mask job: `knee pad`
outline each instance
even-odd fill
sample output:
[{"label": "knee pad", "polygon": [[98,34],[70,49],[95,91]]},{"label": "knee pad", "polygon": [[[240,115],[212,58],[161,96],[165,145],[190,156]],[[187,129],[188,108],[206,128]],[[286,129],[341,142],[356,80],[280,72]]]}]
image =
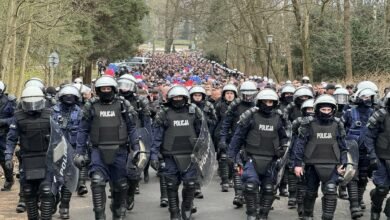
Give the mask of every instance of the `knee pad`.
[{"label": "knee pad", "polygon": [[386,196],[388,194],[389,190],[389,186],[385,185],[380,185],[382,186],[377,186],[375,190],[378,195],[382,196]]},{"label": "knee pad", "polygon": [[165,177],[167,186],[167,189],[170,190],[177,191],[178,189],[178,182],[177,180],[173,178]]},{"label": "knee pad", "polygon": [[53,196],[51,189],[51,184],[49,183],[43,183],[40,185],[40,189],[39,190],[42,197],[49,197]]},{"label": "knee pad", "polygon": [[334,183],[327,183],[324,188],[324,194],[332,195],[336,195],[337,193],[337,185]]},{"label": "knee pad", "polygon": [[128,188],[127,179],[120,179],[120,180],[114,183],[114,192],[122,192],[127,190]]},{"label": "knee pad", "polygon": [[272,184],[268,183],[267,183],[263,185],[262,189],[265,195],[273,195],[274,193],[274,188]]},{"label": "knee pad", "polygon": [[244,184],[244,189],[246,193],[257,193],[259,189],[257,188],[259,188],[258,184],[250,182]]},{"label": "knee pad", "polygon": [[94,186],[105,186],[106,184],[106,183],[103,176],[100,172],[94,172],[91,177],[91,184],[92,188]]},{"label": "knee pad", "polygon": [[195,181],[184,181],[183,184],[183,188],[190,189],[195,189],[197,184],[196,183]]},{"label": "knee pad", "polygon": [[36,192],[30,184],[26,185],[24,185],[23,188],[23,195],[26,197],[32,197],[36,195]]}]

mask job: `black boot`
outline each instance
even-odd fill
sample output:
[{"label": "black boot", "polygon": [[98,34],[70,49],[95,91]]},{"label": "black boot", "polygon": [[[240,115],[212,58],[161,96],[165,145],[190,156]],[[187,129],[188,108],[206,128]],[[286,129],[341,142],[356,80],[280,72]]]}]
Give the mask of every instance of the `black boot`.
[{"label": "black boot", "polygon": [[234,184],[235,196],[233,202],[234,205],[238,208],[242,207],[244,203],[244,199],[243,195],[242,186],[241,177],[237,174],[235,172],[233,177],[234,179]]},{"label": "black boot", "polygon": [[297,192],[297,185],[298,179],[295,175],[294,173],[289,170],[288,175],[288,189],[289,193],[288,204],[288,208],[291,209],[295,208],[297,203],[297,198],[296,200]]},{"label": "black boot", "polygon": [[51,191],[51,184],[49,183],[41,183],[39,193],[40,191],[40,206],[41,216],[41,220],[50,220],[52,219],[53,209],[53,205],[55,202],[54,196]]},{"label": "black boot", "polygon": [[4,161],[0,163],[2,168],[3,168],[5,179],[4,185],[2,189],[1,187],[1,191],[10,191],[14,183],[13,170],[14,169],[10,169],[6,168],[5,163]]},{"label": "black boot", "polygon": [[195,185],[195,198],[199,199],[203,199],[204,197],[203,192],[202,194],[200,183],[197,181]]},{"label": "black boot", "polygon": [[[358,188],[357,181],[353,180],[349,182],[347,186],[350,204],[350,208],[351,214],[352,219],[356,219],[359,218],[363,216],[363,214],[360,207],[358,195]],[[339,188],[340,190],[340,187]]]},{"label": "black boot", "polygon": [[193,219],[191,217],[193,212],[192,208],[193,206],[193,202],[196,189],[196,182],[194,181],[184,181],[183,183],[182,196],[181,215],[183,220],[189,220]]},{"label": "black boot", "polygon": [[165,176],[161,175],[160,178],[160,195],[161,193],[160,200],[160,207],[167,207],[168,205],[168,201],[167,188],[167,184]]},{"label": "black boot", "polygon": [[275,197],[274,196],[273,185],[268,183],[269,184],[263,184],[262,187],[262,192],[263,192],[261,196],[261,204],[260,211],[259,220],[267,220],[268,218],[269,211],[270,211]]},{"label": "black boot", "polygon": [[167,192],[169,204],[170,220],[181,220],[180,213],[179,205],[178,190],[178,186],[176,181],[170,179],[166,179],[167,181]]},{"label": "black boot", "polygon": [[134,200],[136,187],[138,183],[138,180],[130,180],[129,178],[128,183],[128,187],[126,203],[126,207],[129,211],[133,209],[134,205]]},{"label": "black boot", "polygon": [[388,220],[390,219],[390,198],[387,198],[385,207],[384,212]]},{"label": "black boot", "polygon": [[306,191],[304,197],[303,204],[304,208],[303,219],[307,220],[312,219],[313,219],[313,214],[315,203],[317,197],[317,193],[315,192],[310,192]]},{"label": "black boot", "polygon": [[25,198],[27,214],[29,220],[37,220],[39,219],[38,206],[38,195],[37,188],[32,186],[31,184],[25,184],[23,188],[24,191],[23,192]]},{"label": "black boot", "polygon": [[[279,187],[279,195],[283,197],[288,197],[288,192],[287,188],[288,180],[288,173],[286,172],[285,171]],[[287,166],[286,169],[288,169]]]},{"label": "black boot", "polygon": [[19,199],[16,209],[17,214],[18,213],[22,213],[26,211],[26,207],[25,198],[23,192],[23,185],[21,184],[20,183]]},{"label": "black boot", "polygon": [[359,178],[358,185],[358,198],[361,209],[364,210],[366,209],[366,206],[363,200],[363,196],[366,189],[367,184],[368,180],[365,178],[361,178],[360,180]]},{"label": "black boot", "polygon": [[128,188],[127,179],[122,179],[112,184],[114,187],[113,191],[112,208],[112,219],[115,220],[124,220],[125,218],[126,210],[125,206],[126,202]]},{"label": "black boot", "polygon": [[91,187],[93,203],[93,210],[95,214],[95,219],[98,220],[105,220],[106,218],[105,212],[106,200],[106,194],[105,190],[106,184],[103,177],[101,173],[95,172],[97,173],[92,174],[91,183]]},{"label": "black boot", "polygon": [[382,210],[382,206],[384,198],[386,198],[387,195],[389,191],[388,187],[384,186],[378,186],[370,192],[371,200],[372,203],[371,208],[371,220],[379,220],[380,218],[380,214]]},{"label": "black boot", "polygon": [[225,154],[221,154],[221,156],[218,161],[218,167],[219,175],[221,179],[221,191],[224,192],[228,192],[229,184],[229,167],[227,159],[227,155]]},{"label": "black boot", "polygon": [[301,181],[299,181],[297,185],[297,208],[298,216],[300,219],[303,218],[304,210],[304,202],[303,204],[305,193],[305,183]]},{"label": "black boot", "polygon": [[244,195],[246,206],[247,211],[246,212],[247,216],[247,220],[255,220],[257,217],[257,205],[259,186],[255,183],[246,183],[244,189]]},{"label": "black boot", "polygon": [[68,219],[70,218],[69,213],[69,206],[72,194],[64,185],[61,190],[61,202],[59,208],[60,206],[59,212],[61,220],[62,219]]},{"label": "black boot", "polygon": [[340,185],[338,188],[338,195],[340,199],[347,200],[348,198],[347,187],[345,186]]},{"label": "black boot", "polygon": [[148,183],[149,181],[149,172],[148,172],[150,164],[150,160],[149,160],[145,167],[143,171],[144,175],[144,183]]},{"label": "black boot", "polygon": [[88,169],[87,167],[83,167],[80,169],[79,178],[79,179],[77,191],[78,196],[82,196],[88,193],[88,190],[86,186],[86,181],[88,177]]}]

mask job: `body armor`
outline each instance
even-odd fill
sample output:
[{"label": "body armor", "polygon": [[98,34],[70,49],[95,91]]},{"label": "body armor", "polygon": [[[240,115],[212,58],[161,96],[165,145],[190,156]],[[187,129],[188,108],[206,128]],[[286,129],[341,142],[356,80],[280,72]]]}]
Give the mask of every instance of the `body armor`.
[{"label": "body armor", "polygon": [[162,155],[172,155],[177,163],[178,168],[182,171],[186,170],[191,161],[190,155],[192,154],[196,141],[197,136],[195,130],[194,126],[194,122],[196,118],[195,111],[191,111],[194,107],[190,105],[190,112],[185,111],[177,112],[172,109],[168,109],[166,112],[166,121],[169,123],[164,133],[164,142],[162,146]]},{"label": "body armor", "polygon": [[311,136],[305,148],[304,155],[304,160],[307,165],[314,165],[318,175],[322,182],[328,181],[332,174],[335,168],[336,164],[340,164],[340,151],[337,140],[336,136],[336,132],[338,129],[338,125],[335,121],[327,125],[320,125],[318,121],[314,121],[310,123]]},{"label": "body armor", "polygon": [[107,164],[111,164],[113,162],[116,152],[121,145],[125,145],[128,141],[128,137],[127,126],[124,118],[122,114],[122,104],[120,100],[115,100],[112,104],[106,105],[99,102],[93,103],[92,108],[94,108],[95,114],[92,121],[90,135],[91,142],[93,146],[98,146],[101,152],[101,156],[103,157],[103,161]]},{"label": "body armor", "polygon": [[[360,140],[362,133],[366,127],[367,121],[361,121],[360,113],[359,112],[357,108],[355,107],[350,110],[351,112],[352,123],[349,129],[348,128],[347,137],[348,139],[352,139],[355,140],[360,146]],[[368,112],[370,116],[371,115],[373,110],[371,108]]]},{"label": "body armor", "polygon": [[17,111],[15,114],[16,119],[20,137],[20,145],[23,152],[22,158],[22,162],[23,168],[25,172],[26,180],[42,179],[45,178],[46,172],[46,155],[49,144],[50,136],[50,117],[51,113],[49,109],[43,109],[39,116],[31,116],[26,113],[22,111]]},{"label": "body armor", "polygon": [[274,115],[273,117],[267,118],[258,113],[253,113],[253,123],[252,127],[248,133],[246,138],[245,145],[245,150],[248,155],[253,159],[255,166],[257,172],[264,175],[266,171],[269,164],[272,160],[275,155],[276,150],[279,148],[279,136],[277,131],[279,119],[280,119],[279,115]]}]

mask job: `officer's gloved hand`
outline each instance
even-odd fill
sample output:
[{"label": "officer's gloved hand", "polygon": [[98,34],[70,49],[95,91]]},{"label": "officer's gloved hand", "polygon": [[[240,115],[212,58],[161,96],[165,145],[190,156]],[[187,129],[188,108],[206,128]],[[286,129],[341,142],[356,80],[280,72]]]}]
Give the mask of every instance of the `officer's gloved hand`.
[{"label": "officer's gloved hand", "polygon": [[74,161],[75,166],[79,168],[81,168],[85,166],[86,164],[87,159],[85,155],[77,154],[76,154],[73,161]]},{"label": "officer's gloved hand", "polygon": [[133,164],[137,164],[139,162],[140,156],[140,152],[138,151],[134,151],[132,154],[132,162]]},{"label": "officer's gloved hand", "polygon": [[283,145],[282,147],[281,145],[276,153],[276,156],[279,158],[283,157],[287,149],[287,145]]},{"label": "officer's gloved hand", "polygon": [[151,160],[150,163],[151,167],[155,170],[158,171],[159,169],[159,161],[157,160]]},{"label": "officer's gloved hand", "polygon": [[11,160],[7,160],[6,159],[5,164],[6,169],[11,170],[13,169],[13,161]]}]

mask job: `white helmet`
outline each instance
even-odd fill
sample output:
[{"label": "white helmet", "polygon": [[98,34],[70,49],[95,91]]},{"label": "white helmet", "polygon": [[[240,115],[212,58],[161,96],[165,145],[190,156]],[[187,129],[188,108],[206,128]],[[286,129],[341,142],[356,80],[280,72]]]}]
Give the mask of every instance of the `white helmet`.
[{"label": "white helmet", "polygon": [[123,74],[118,80],[118,89],[124,92],[129,92],[136,93],[137,91],[136,79],[131,75],[129,74]]},{"label": "white helmet", "polygon": [[255,102],[256,103],[260,100],[270,100],[278,102],[279,98],[277,94],[274,90],[269,88],[266,88],[262,90],[256,95]]},{"label": "white helmet", "polygon": [[283,86],[280,93],[281,95],[285,93],[292,93],[294,94],[296,90],[295,87],[289,84],[285,84],[287,85]]},{"label": "white helmet", "polygon": [[81,95],[79,89],[74,86],[69,84],[70,85],[65,85],[65,86],[61,88],[58,94],[58,97],[61,98],[63,96],[69,95],[73,95],[79,100],[81,99]]},{"label": "white helmet", "polygon": [[188,90],[183,86],[178,85],[174,86],[170,89],[168,90],[167,97],[168,99],[172,99],[173,97],[182,96],[186,98],[188,100],[190,96]]},{"label": "white helmet", "polygon": [[293,100],[295,101],[298,97],[307,96],[311,98],[315,97],[314,96],[313,93],[311,89],[305,86],[302,86],[298,88],[295,92],[293,96]]},{"label": "white helmet", "polygon": [[359,82],[355,88],[355,92],[358,92],[356,91],[364,89],[368,88],[371,89],[377,93],[378,93],[379,89],[378,91],[378,86],[374,83],[371,81],[361,81],[363,82]]},{"label": "white helmet", "polygon": [[314,108],[314,99],[309,99],[304,102],[303,103],[300,109],[302,111],[304,111],[305,108]]},{"label": "white helmet", "polygon": [[235,85],[231,84],[228,84],[224,86],[222,90],[222,96],[224,96],[224,94],[226,91],[230,91],[234,92],[236,97],[237,97],[238,93],[237,88]]},{"label": "white helmet", "polygon": [[206,94],[206,90],[201,86],[193,86],[189,91],[190,96],[191,96],[196,93],[201,93],[204,97],[205,99]]},{"label": "white helmet", "polygon": [[40,88],[43,92],[44,87],[45,89],[44,83],[41,79],[37,78],[32,78],[28,80],[27,80],[24,85],[25,89],[26,88],[31,86]]},{"label": "white helmet", "polygon": [[348,104],[348,98],[349,94],[348,90],[347,90],[343,88],[340,88],[336,89],[333,95],[336,100],[337,104],[342,105]]},{"label": "white helmet", "polygon": [[43,92],[39,87],[31,86],[29,86],[22,91],[21,100],[22,109],[25,111],[36,111],[44,109],[45,105],[45,100]]},{"label": "white helmet", "polygon": [[106,87],[112,87],[114,92],[117,92],[117,89],[118,85],[116,81],[113,77],[105,75],[102,76],[96,80],[95,84],[95,88]]},{"label": "white helmet", "polygon": [[240,87],[240,93],[244,102],[252,102],[254,99],[257,92],[257,88],[256,84],[252,81],[245,81]]},{"label": "white helmet", "polygon": [[314,107],[315,111],[319,111],[319,109],[321,106],[321,104],[328,104],[332,106],[333,110],[333,112],[336,112],[337,110],[337,103],[334,97],[330,95],[326,94],[323,94],[316,99],[314,103]]}]

